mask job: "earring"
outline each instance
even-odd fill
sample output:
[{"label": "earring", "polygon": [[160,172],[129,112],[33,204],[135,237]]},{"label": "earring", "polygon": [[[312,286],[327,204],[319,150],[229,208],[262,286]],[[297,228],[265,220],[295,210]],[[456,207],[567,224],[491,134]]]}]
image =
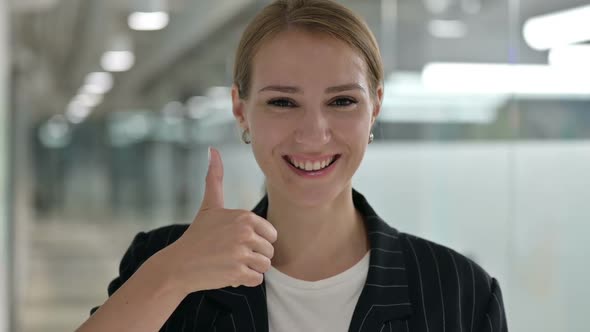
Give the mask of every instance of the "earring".
[{"label": "earring", "polygon": [[251,139],[249,131],[249,129],[244,129],[241,136],[242,141],[246,144],[250,144],[251,143]]},{"label": "earring", "polygon": [[369,136],[369,138],[368,143],[371,144],[373,142],[374,138],[374,134],[371,132]]}]

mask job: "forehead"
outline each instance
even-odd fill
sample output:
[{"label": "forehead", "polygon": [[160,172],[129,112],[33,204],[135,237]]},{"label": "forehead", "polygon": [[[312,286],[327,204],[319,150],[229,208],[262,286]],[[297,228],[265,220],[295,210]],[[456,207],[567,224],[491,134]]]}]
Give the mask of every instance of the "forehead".
[{"label": "forehead", "polygon": [[308,32],[299,30],[289,30],[278,34],[269,40],[263,43],[253,59],[252,68],[252,87],[270,83],[275,84],[296,84],[304,86],[318,86],[356,82],[367,87],[367,67],[363,58],[351,47],[343,41],[325,34]]}]

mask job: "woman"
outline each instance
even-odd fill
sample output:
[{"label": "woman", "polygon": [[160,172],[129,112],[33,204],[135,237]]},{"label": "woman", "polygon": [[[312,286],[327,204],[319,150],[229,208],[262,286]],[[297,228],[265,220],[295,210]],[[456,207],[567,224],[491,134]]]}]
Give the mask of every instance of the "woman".
[{"label": "woman", "polygon": [[234,115],[243,132],[242,140],[251,145],[254,155],[267,180],[267,194],[252,211],[224,209],[222,187],[223,171],[221,158],[217,150],[211,148],[204,200],[197,215],[191,225],[173,225],[137,235],[121,262],[120,276],[109,285],[109,298],[78,331],[355,331],[507,331],[500,289],[496,281],[473,262],[452,250],[419,238],[396,231],[379,218],[361,194],[352,189],[351,180],[373,138],[371,128],[379,113],[383,96],[383,71],[378,47],[373,35],[361,19],[336,2],[317,0],[279,0],[265,7],[245,30],[237,52],[232,93]]}]

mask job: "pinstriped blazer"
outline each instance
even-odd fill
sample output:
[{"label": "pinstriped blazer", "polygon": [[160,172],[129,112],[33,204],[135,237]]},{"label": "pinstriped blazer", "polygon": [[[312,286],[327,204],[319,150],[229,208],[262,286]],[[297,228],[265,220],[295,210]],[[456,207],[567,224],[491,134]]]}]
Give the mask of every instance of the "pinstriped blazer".
[{"label": "pinstriped blazer", "polygon": [[[391,227],[378,216],[361,194],[353,190],[353,200],[356,208],[363,215],[370,244],[370,265],[365,285],[355,308],[348,332],[380,332],[384,331],[421,332],[508,332],[501,291],[497,281],[491,277],[477,264],[453,250],[426,240],[400,232]],[[264,282],[256,287],[225,288],[191,293],[180,304],[159,331],[199,332],[212,331],[268,332],[268,324],[265,287]],[[172,225],[136,235],[120,264],[120,275],[109,284],[108,295],[112,294],[152,255],[177,239],[184,233],[189,225]],[[268,204],[265,196],[252,211],[265,218]]]}]

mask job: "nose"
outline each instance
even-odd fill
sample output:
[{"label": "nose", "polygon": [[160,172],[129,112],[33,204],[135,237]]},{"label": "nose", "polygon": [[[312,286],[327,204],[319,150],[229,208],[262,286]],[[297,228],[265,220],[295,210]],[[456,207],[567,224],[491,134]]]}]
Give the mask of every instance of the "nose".
[{"label": "nose", "polygon": [[329,121],[324,111],[320,108],[315,108],[313,109],[306,109],[298,120],[297,129],[295,135],[296,143],[309,146],[326,145],[330,140],[332,135]]}]

